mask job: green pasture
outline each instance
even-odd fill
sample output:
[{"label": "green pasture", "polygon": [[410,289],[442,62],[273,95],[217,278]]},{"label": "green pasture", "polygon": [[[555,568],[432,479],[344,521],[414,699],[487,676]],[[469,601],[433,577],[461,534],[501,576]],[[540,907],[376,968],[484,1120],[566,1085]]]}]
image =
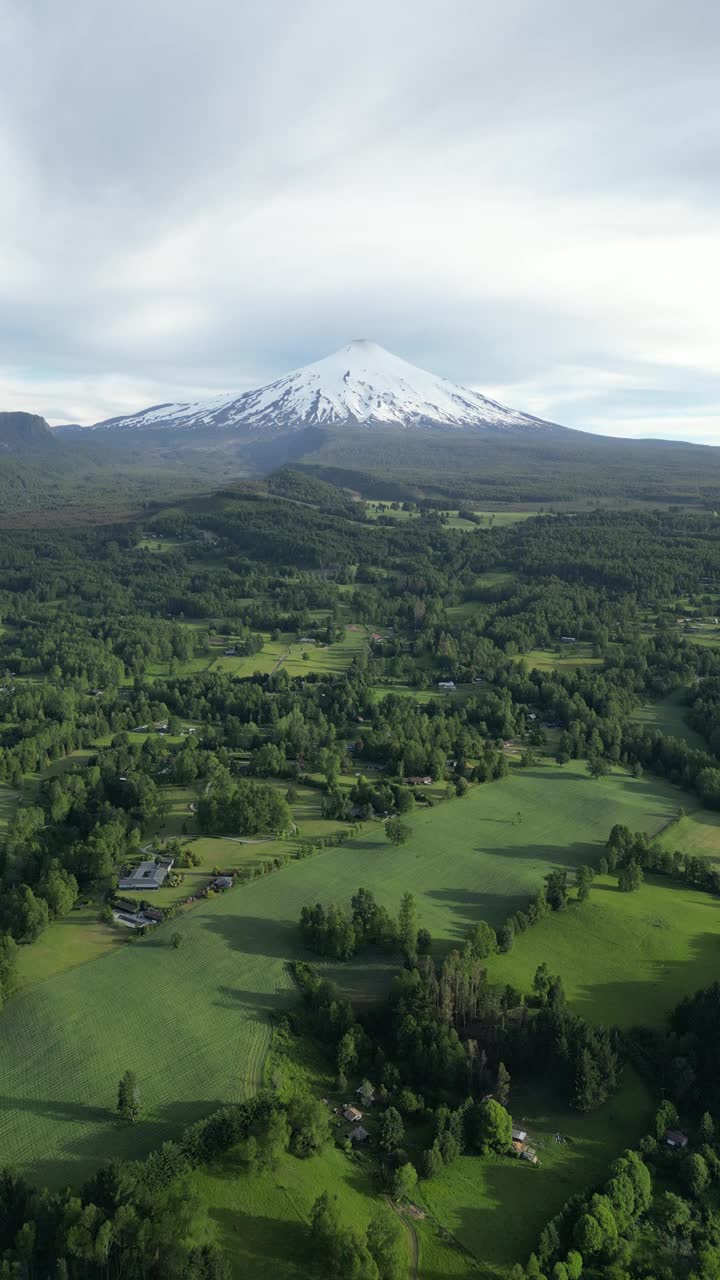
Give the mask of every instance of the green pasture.
[{"label": "green pasture", "polygon": [[688,710],[685,700],[685,690],[680,687],[664,698],[641,707],[632,713],[631,720],[649,728],[655,729],[667,736],[683,740],[692,748],[706,749],[706,745],[701,735],[689,726],[685,718]]},{"label": "green pasture", "polygon": [[535,649],[519,656],[519,660],[524,660],[529,671],[535,668],[542,671],[555,670],[565,671],[572,670],[578,667],[597,666],[602,664],[602,658],[592,656],[592,644],[579,642],[573,645],[561,646],[557,649]]},{"label": "green pasture", "polygon": [[62,972],[93,962],[128,940],[128,930],[118,926],[105,924],[100,918],[101,903],[80,903],[66,916],[50,924],[37,941],[30,945],[21,945],[18,950],[18,989],[32,986]]},{"label": "green pasture", "polygon": [[[14,997],[2,1013],[3,1053],[0,1057],[0,1089],[5,1100],[0,1139],[5,1160],[54,1185],[80,1181],[101,1156],[140,1155],[222,1101],[239,1098],[259,1084],[268,1036],[268,1013],[290,998],[286,960],[303,954],[296,922],[304,903],[334,899],[345,902],[363,884],[393,911],[408,888],[416,895],[420,923],[429,928],[440,949],[459,942],[470,924],[483,917],[496,924],[524,903],[551,867],[573,867],[597,854],[613,822],[653,831],[677,806],[678,793],[669,786],[619,773],[594,782],[579,765],[516,770],[505,781],[473,789],[467,796],[411,816],[413,836],[403,848],[390,847],[376,823],[350,844],[320,853],[198,904],[191,912],[93,962],[51,977]],[[336,970],[344,990],[365,997],[385,985],[392,961],[362,957]],[[119,1129],[112,1118],[118,1079],[128,1067],[137,1073],[144,1100],[144,1118],[130,1130]],[[175,930],[182,936],[178,950],[169,943]]]},{"label": "green pasture", "polygon": [[720,812],[703,809],[696,809],[681,818],[658,837],[658,843],[660,847],[671,852],[677,850],[695,856],[706,857],[720,864]]},{"label": "green pasture", "polygon": [[[480,528],[504,528],[518,523],[538,514],[537,511],[512,511],[506,510],[490,511],[473,509],[475,515],[482,518],[481,526],[460,516],[457,508],[444,508],[440,513],[449,518],[445,527],[469,530]],[[388,501],[367,500],[365,504],[366,515],[371,519],[384,518],[388,517],[402,521],[415,520],[420,519],[420,512],[416,511],[411,512],[401,509],[391,509]]]},{"label": "green pasture", "polygon": [[137,545],[137,550],[144,550],[159,553],[164,553],[175,550],[182,546],[186,546],[191,545],[188,541],[182,542],[178,539],[173,539],[165,537],[146,537],[140,539]]},{"label": "green pasture", "polygon": [[537,965],[545,961],[552,972],[560,975],[573,1010],[589,1021],[607,1025],[659,1025],[682,997],[706,985],[716,977],[720,957],[720,902],[712,896],[660,877],[648,879],[637,892],[620,892],[615,877],[597,877],[586,903],[570,902],[565,910],[553,913],[516,938],[512,951],[489,960],[489,972],[492,980],[529,992]]},{"label": "green pasture", "polygon": [[246,656],[224,656],[222,647],[232,648],[232,640],[217,649],[211,648],[210,653],[218,653],[205,665],[215,671],[225,671],[241,677],[249,677],[256,673],[267,674],[282,666],[292,676],[300,676],[313,672],[332,674],[345,671],[356,656],[367,648],[368,632],[364,625],[348,626],[339,642],[329,645],[320,645],[313,643],[302,644],[299,639],[290,639],[284,636],[279,640],[273,641],[268,633],[264,635],[264,647],[259,653]]},{"label": "green pasture", "polygon": [[[638,1077],[627,1067],[618,1093],[600,1110],[587,1116],[558,1106],[554,1095],[540,1081],[522,1089],[511,1088],[510,1107],[515,1122],[528,1131],[528,1141],[539,1155],[539,1167],[508,1157],[463,1156],[436,1178],[420,1184],[418,1198],[438,1221],[491,1270],[504,1275],[516,1261],[525,1262],[545,1224],[572,1195],[606,1177],[612,1160],[646,1133],[654,1109],[650,1096]],[[568,1140],[563,1145],[553,1141],[557,1131]]]},{"label": "green pasture", "polygon": [[345,1224],[364,1230],[372,1213],[374,1200],[369,1155],[348,1157],[332,1146],[320,1156],[302,1160],[287,1153],[281,1158],[276,1169],[247,1175],[237,1152],[230,1152],[224,1159],[192,1175],[188,1187],[198,1206],[191,1231],[194,1244],[218,1242],[230,1261],[232,1276],[238,1280],[303,1280],[310,1272],[312,1254],[309,1220],[314,1201],[324,1192],[337,1196]]},{"label": "green pasture", "polygon": [[0,785],[0,839],[1,839],[9,824],[14,814],[18,801],[17,793],[9,787]]}]

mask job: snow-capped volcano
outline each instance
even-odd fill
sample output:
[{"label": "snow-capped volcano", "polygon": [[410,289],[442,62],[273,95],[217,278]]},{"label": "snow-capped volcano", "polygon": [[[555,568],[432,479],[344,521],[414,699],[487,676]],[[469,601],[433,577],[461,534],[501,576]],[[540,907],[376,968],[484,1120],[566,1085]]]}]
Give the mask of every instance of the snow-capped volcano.
[{"label": "snow-capped volcano", "polygon": [[549,425],[536,418],[505,407],[468,388],[464,388],[410,364],[371,341],[359,338],[319,361],[307,365],[270,384],[235,397],[219,397],[213,401],[158,405],[135,414],[98,423],[98,428],[183,427],[241,428],[254,434],[282,433],[311,426],[328,426],[345,423],[405,428],[414,426],[458,428],[477,427],[540,427]]}]

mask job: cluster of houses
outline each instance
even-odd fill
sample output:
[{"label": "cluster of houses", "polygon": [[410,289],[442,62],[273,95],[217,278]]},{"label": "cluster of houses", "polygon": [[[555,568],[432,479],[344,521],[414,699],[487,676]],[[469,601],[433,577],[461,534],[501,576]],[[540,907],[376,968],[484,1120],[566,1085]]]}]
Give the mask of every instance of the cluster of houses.
[{"label": "cluster of houses", "polygon": [[[357,1106],[347,1103],[340,1107],[333,1108],[333,1114],[339,1117],[337,1123],[341,1124],[342,1119],[352,1126],[347,1135],[354,1144],[362,1144],[368,1141],[370,1135],[367,1129],[361,1124],[363,1113]],[[374,1088],[366,1083],[356,1090],[356,1095],[367,1110],[373,1105],[375,1098]],[[328,1105],[327,1099],[321,1100]]]},{"label": "cluster of houses", "polygon": [[150,907],[140,908],[136,902],[129,899],[115,898],[112,908],[114,921],[126,927],[133,929],[152,927],[162,922],[164,918],[164,912],[159,908]]}]

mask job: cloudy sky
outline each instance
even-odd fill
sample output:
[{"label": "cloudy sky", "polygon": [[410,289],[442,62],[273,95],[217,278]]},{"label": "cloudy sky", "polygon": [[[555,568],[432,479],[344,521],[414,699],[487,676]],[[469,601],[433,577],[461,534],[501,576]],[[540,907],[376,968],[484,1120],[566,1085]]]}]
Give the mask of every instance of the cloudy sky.
[{"label": "cloudy sky", "polygon": [[573,0],[276,0],[120,0],[111,6],[92,0],[5,0],[0,22],[0,407],[39,411],[51,421],[89,422],[167,399],[246,390],[365,335],[418,364],[526,410],[574,426],[616,434],[686,438],[720,444],[720,9],[715,0],[610,0],[586,4]]}]

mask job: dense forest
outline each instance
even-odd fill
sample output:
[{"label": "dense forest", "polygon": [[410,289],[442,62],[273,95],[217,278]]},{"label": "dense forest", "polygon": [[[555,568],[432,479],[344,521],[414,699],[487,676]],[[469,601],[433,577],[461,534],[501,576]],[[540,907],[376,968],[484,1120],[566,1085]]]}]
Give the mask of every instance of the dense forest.
[{"label": "dense forest", "polygon": [[[413,808],[428,805],[427,784],[442,785],[448,798],[500,783],[509,771],[507,739],[522,743],[521,769],[550,741],[558,767],[580,759],[595,778],[617,766],[667,779],[709,809],[720,809],[720,648],[705,642],[699,624],[720,612],[720,543],[715,515],[668,510],[546,514],[497,529],[467,509],[469,527],[453,528],[435,499],[401,498],[403,520],[371,513],[362,501],[309,472],[285,469],[263,484],[253,481],[146,513],[142,520],[90,528],[0,531],[0,780],[17,798],[0,850],[0,1000],[14,997],[18,947],[32,946],[52,921],[68,915],[81,894],[111,904],[121,876],[165,812],[167,786],[197,787],[192,819],[201,834],[248,836],[291,831],[293,788],[301,783],[319,792],[322,817],[346,824],[385,820],[388,839],[402,843]],[[391,1112],[424,1115],[428,1141],[417,1161],[423,1177],[432,1178],[465,1151],[502,1150],[508,1077],[539,1069],[550,1077],[565,1106],[590,1113],[614,1095],[625,1062],[636,1061],[673,1105],[715,1096],[709,1044],[697,1034],[703,1016],[716,1017],[717,992],[692,996],[673,1015],[671,1037],[628,1039],[576,1016],[565,997],[561,976],[540,965],[531,992],[498,989],[487,977],[487,956],[512,949],[515,937],[568,905],[568,879],[557,872],[495,931],[483,922],[440,959],[408,893],[396,919],[364,888],[347,904],[307,903],[298,926],[305,947],[323,960],[344,961],[367,949],[394,957],[399,970],[386,1001],[362,1017],[315,968],[295,967],[301,999],[293,1030],[319,1039],[341,1084],[353,1072],[375,1077]],[[179,1250],[160,1266],[172,1206],[149,1210],[143,1173],[113,1168],[69,1201],[3,1176],[4,1240],[9,1275],[44,1274],[53,1248],[59,1275],[110,1274],[80,1260],[86,1234],[113,1238],[114,1274],[221,1276],[225,1266],[212,1250]],[[588,894],[595,871],[612,872],[630,893],[647,873],[718,895],[718,876],[701,859],[663,855],[630,831],[613,831],[601,865],[579,869],[576,894]],[[572,1250],[611,1264],[605,1200],[621,1195],[616,1185],[554,1226],[526,1275],[570,1276]],[[298,641],[323,653],[340,645],[349,622],[367,638],[342,669],[252,670],[267,644]],[[681,695],[688,736],[674,737],[632,718],[639,705],[670,694]],[[391,1115],[381,1163],[389,1192],[409,1161]],[[610,1182],[636,1181],[634,1206],[652,1199],[633,1155]],[[679,1057],[689,1062],[694,1084],[671,1091]],[[217,652],[249,660],[241,674],[214,664]],[[557,659],[537,665],[538,649]],[[460,694],[443,698],[440,683]]]}]

